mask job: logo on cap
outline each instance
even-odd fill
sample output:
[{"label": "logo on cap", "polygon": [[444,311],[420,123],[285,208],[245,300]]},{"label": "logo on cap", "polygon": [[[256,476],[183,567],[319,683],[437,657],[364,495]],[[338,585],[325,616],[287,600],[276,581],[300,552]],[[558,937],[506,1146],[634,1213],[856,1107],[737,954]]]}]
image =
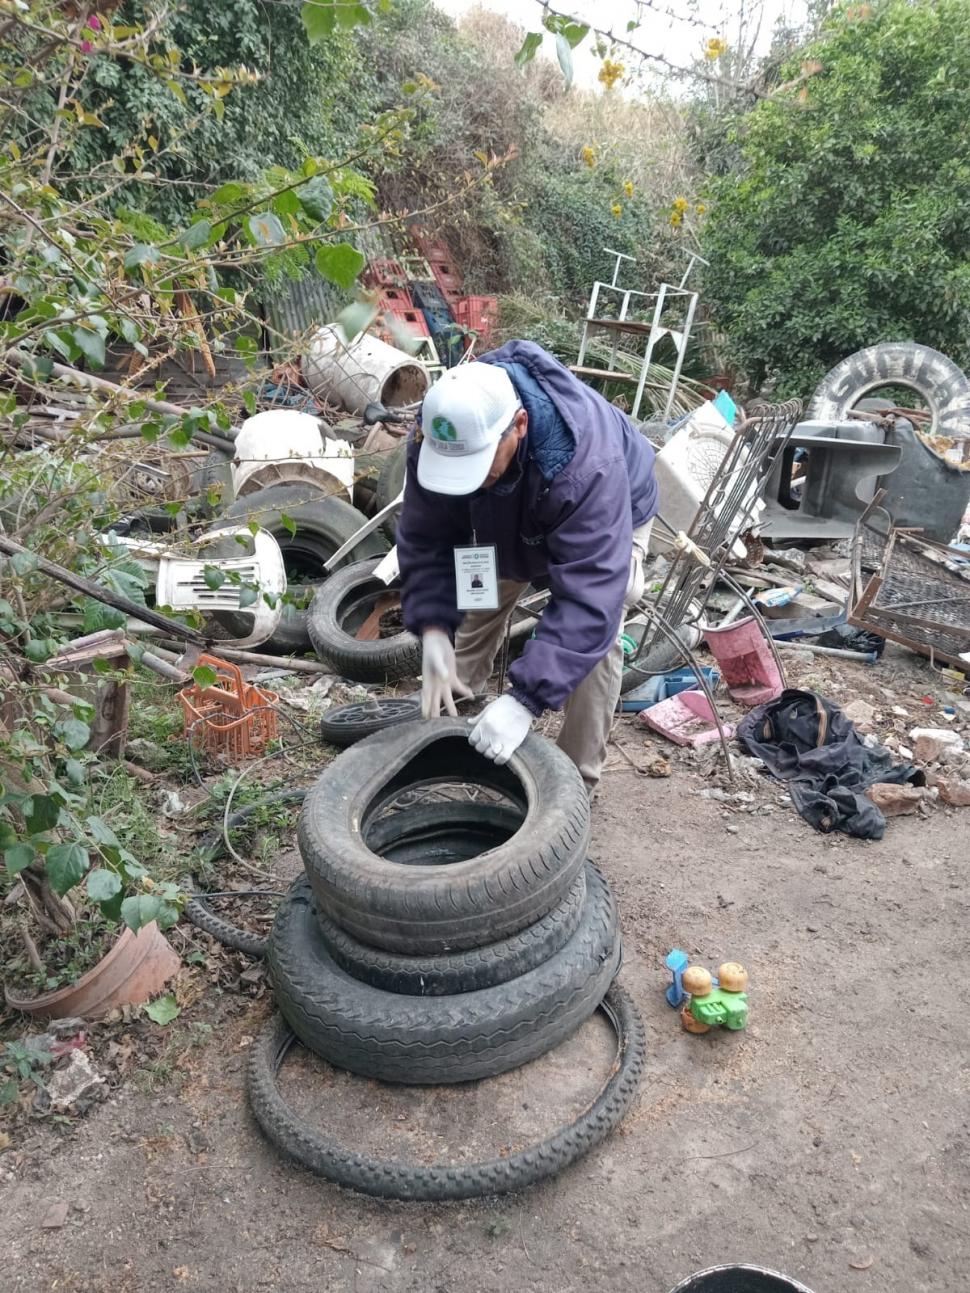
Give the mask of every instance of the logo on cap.
[{"label": "logo on cap", "polygon": [[458,438],[457,430],[450,420],[442,415],[433,417],[431,429],[432,438],[439,441],[448,442],[455,442]]}]

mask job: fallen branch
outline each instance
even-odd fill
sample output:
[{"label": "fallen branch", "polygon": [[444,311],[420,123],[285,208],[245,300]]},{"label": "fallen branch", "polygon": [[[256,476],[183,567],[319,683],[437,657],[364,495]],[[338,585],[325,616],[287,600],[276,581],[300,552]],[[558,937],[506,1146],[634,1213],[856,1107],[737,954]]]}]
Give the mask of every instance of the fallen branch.
[{"label": "fallen branch", "polygon": [[[71,367],[54,362],[51,369],[52,376],[71,382],[85,389],[119,395],[128,401],[138,401],[154,412],[182,418],[188,410],[170,402],[146,396],[142,392],[124,387],[103,378],[93,376]],[[231,439],[209,432],[197,431],[192,433],[192,439],[202,444],[232,453],[235,448]],[[9,349],[4,356],[4,360],[21,369],[29,371],[35,364],[35,359],[29,353],[16,349]]]}]

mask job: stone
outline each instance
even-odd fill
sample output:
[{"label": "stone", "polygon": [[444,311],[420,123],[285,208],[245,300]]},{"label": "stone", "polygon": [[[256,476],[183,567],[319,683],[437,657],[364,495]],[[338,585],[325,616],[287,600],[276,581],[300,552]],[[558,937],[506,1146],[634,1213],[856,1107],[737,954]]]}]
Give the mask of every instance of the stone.
[{"label": "stone", "polygon": [[911,786],[892,783],[875,783],[865,792],[871,800],[887,817],[909,814],[917,811],[924,799],[924,793],[922,789]]},{"label": "stone", "polygon": [[66,1224],[69,1208],[69,1203],[61,1201],[50,1204],[41,1223],[41,1227],[47,1229],[61,1228]]},{"label": "stone", "polygon": [[47,1083],[47,1090],[53,1110],[62,1112],[70,1108],[84,1097],[92,1094],[105,1085],[104,1079],[93,1066],[87,1054],[79,1050],[72,1050],[66,1064],[56,1070]]},{"label": "stone", "polygon": [[970,781],[955,776],[953,777],[937,777],[933,783],[939,794],[940,801],[950,806],[959,807],[970,807]]},{"label": "stone", "polygon": [[860,732],[871,731],[875,712],[874,706],[862,699],[856,699],[843,707],[843,714],[850,719]]},{"label": "stone", "polygon": [[911,730],[909,736],[913,743],[916,760],[926,763],[937,762],[944,750],[949,748],[963,750],[963,740],[959,733],[944,728],[924,728],[918,727]]}]

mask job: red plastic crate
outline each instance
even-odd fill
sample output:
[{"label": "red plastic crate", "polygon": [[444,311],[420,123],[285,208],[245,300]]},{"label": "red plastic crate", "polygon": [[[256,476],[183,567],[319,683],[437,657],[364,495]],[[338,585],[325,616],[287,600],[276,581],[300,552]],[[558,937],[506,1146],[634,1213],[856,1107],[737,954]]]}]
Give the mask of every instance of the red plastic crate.
[{"label": "red plastic crate", "polygon": [[387,287],[382,290],[378,307],[382,311],[390,311],[395,313],[405,310],[414,310],[414,303],[409,290],[405,287]]},{"label": "red plastic crate", "polygon": [[375,258],[368,263],[362,275],[363,284],[368,287],[375,288],[406,287],[407,281],[407,276],[403,267],[398,260],[383,258]]},{"label": "red plastic crate", "polygon": [[[382,306],[382,312],[385,317],[391,315],[400,322],[415,336],[429,339],[430,333],[423,312],[417,308],[403,309],[389,309]],[[384,326],[380,331],[381,339],[393,345],[399,344],[388,328]]]},{"label": "red plastic crate", "polygon": [[454,310],[456,321],[463,327],[476,333],[480,341],[486,344],[490,342],[493,329],[498,319],[498,298],[493,296],[470,296],[461,298],[455,303]]}]

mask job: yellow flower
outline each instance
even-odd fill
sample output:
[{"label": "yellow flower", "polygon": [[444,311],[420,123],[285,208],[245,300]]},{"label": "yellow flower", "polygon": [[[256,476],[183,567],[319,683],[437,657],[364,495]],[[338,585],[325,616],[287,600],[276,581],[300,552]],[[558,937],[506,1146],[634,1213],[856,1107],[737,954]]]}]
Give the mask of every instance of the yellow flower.
[{"label": "yellow flower", "polygon": [[623,189],[624,193],[627,198],[632,198],[634,193],[634,186],[632,180],[626,180],[623,185]]},{"label": "yellow flower", "polygon": [[705,213],[707,209],[706,205],[702,203],[698,203],[695,208],[697,214],[701,215]]},{"label": "yellow flower", "polygon": [[618,202],[614,202],[610,208],[613,215],[618,218],[622,215],[622,205]]},{"label": "yellow flower", "polygon": [[676,212],[682,215],[688,211],[690,207],[690,204],[686,198],[682,196],[678,196],[674,201],[671,208]]},{"label": "yellow flower", "polygon": [[598,74],[598,80],[607,90],[611,90],[617,81],[623,76],[625,69],[623,64],[605,57]]},{"label": "yellow flower", "polygon": [[670,225],[675,228],[681,225],[683,218],[680,212],[674,211],[670,218]]},{"label": "yellow flower", "polygon": [[595,148],[588,145],[582,148],[580,155],[583,162],[587,167],[591,169],[595,167],[597,163],[597,157]]},{"label": "yellow flower", "polygon": [[728,49],[728,43],[723,39],[718,37],[709,39],[704,46],[704,58],[708,61],[716,61],[724,55]]}]

